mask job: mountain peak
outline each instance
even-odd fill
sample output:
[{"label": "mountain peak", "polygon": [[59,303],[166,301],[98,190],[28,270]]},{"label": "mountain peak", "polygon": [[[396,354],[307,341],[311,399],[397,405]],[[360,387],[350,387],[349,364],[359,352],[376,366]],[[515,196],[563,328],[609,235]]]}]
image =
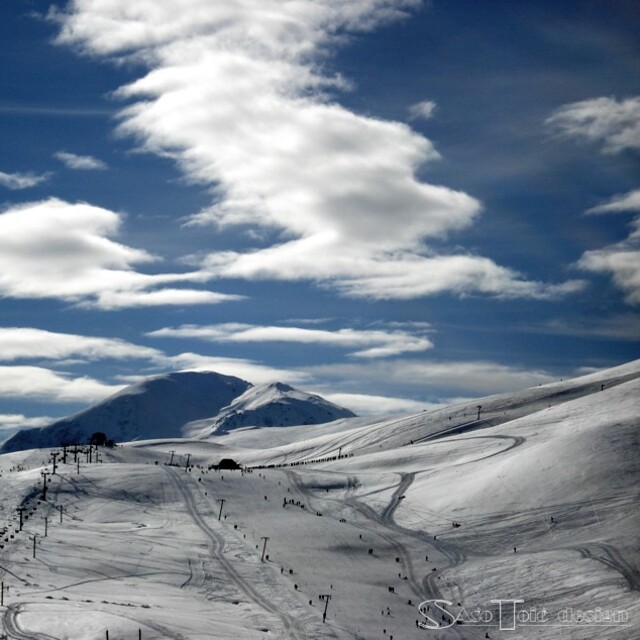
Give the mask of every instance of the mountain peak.
[{"label": "mountain peak", "polygon": [[33,448],[50,447],[87,442],[92,433],[99,431],[104,432],[108,438],[121,442],[134,440],[191,437],[204,437],[242,426],[264,426],[300,424],[316,424],[354,415],[348,410],[282,383],[274,383],[255,386],[245,380],[211,371],[184,371],[158,375],[140,380],[102,401],[72,416],[61,419],[45,427],[20,431],[4,443],[0,449],[2,453]]},{"label": "mountain peak", "polygon": [[237,398],[215,416],[207,420],[200,420],[186,426],[185,431],[191,437],[204,438],[213,435],[220,435],[234,429],[245,427],[265,427],[328,423],[341,418],[355,417],[354,412],[334,404],[319,396],[302,391],[282,383],[268,383],[253,386]]}]

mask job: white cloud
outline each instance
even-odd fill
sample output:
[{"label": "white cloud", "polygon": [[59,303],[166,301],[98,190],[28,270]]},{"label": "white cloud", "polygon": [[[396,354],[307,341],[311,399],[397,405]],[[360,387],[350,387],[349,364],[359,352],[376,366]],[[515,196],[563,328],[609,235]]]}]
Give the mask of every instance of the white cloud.
[{"label": "white cloud", "polygon": [[0,439],[12,434],[6,432],[13,432],[21,429],[34,428],[46,426],[54,422],[56,418],[46,416],[30,417],[25,416],[22,414],[0,414]]},{"label": "white cloud", "polygon": [[[602,143],[604,153],[618,153],[626,149],[640,149],[640,95],[620,101],[603,97],[565,105],[556,111],[546,122],[567,135],[585,138],[590,141]],[[631,305],[640,304],[640,217],[636,217],[632,224],[632,231],[625,240],[596,250],[586,251],[577,263],[578,268],[595,273],[609,274],[617,288],[624,292],[626,302]],[[590,215],[640,211],[640,190],[636,189],[623,194],[615,195],[607,202],[588,209],[585,213]]]},{"label": "white cloud", "polygon": [[624,292],[626,302],[632,305],[640,304],[640,216],[632,222],[632,231],[626,239],[621,242],[609,245],[601,249],[585,252],[576,265],[580,268],[592,272],[610,274],[615,285]]},{"label": "white cloud", "polygon": [[14,327],[0,327],[0,361],[13,361],[21,359],[52,359],[59,360],[64,358],[77,357],[91,361],[105,359],[133,359],[160,360],[165,357],[162,351],[134,344],[115,338],[102,338],[53,332],[34,328]]},{"label": "white cloud", "polygon": [[122,386],[108,385],[89,377],[73,377],[41,367],[31,366],[0,366],[0,397],[15,399],[20,398],[61,403],[95,402],[101,400],[107,396],[120,390]]},{"label": "white cloud", "polygon": [[34,187],[48,180],[50,176],[49,172],[45,174],[23,173],[7,173],[0,171],[0,186],[13,190],[21,190]]},{"label": "white cloud", "polygon": [[253,360],[237,358],[211,357],[193,353],[182,353],[176,356],[167,357],[166,363],[176,369],[194,371],[214,371],[226,375],[236,376],[255,384],[278,382],[282,382],[293,385],[305,384],[311,380],[311,376],[303,371],[272,367]]},{"label": "white cloud", "polygon": [[409,113],[411,119],[428,119],[432,118],[437,107],[436,103],[433,101],[422,101],[409,107]]},{"label": "white cloud", "polygon": [[339,405],[350,409],[359,415],[379,415],[397,413],[417,413],[423,410],[437,408],[440,404],[421,402],[408,399],[383,396],[361,394],[339,393],[326,393],[318,392],[326,399]]},{"label": "white cloud", "polygon": [[205,326],[185,325],[175,328],[164,328],[146,334],[155,337],[194,338],[223,343],[245,343],[284,342],[323,345],[358,349],[350,354],[362,358],[372,358],[385,357],[410,352],[421,352],[433,347],[432,342],[425,337],[413,335],[403,331],[364,330],[346,329],[330,330],[275,326],[261,326],[233,323]]},{"label": "white cloud", "polygon": [[[253,360],[228,357],[214,357],[188,352],[170,355],[161,350],[132,343],[116,338],[105,338],[53,332],[35,328],[5,327],[0,329],[0,362],[14,362],[20,360],[54,360],[57,367],[68,366],[107,359],[120,360],[142,360],[148,362],[148,375],[167,370],[210,370],[225,374],[240,377],[254,383],[273,382],[279,381],[298,385],[310,379],[305,372],[269,366]],[[40,366],[6,366],[0,368],[8,377],[13,370],[17,376],[16,388],[21,384],[25,384],[25,391],[15,392],[19,395],[43,397],[39,390],[45,382],[45,389],[52,389],[48,396],[51,400],[66,401],[73,392],[68,391],[69,374],[62,376]],[[80,382],[73,382],[76,388],[89,389],[89,401],[100,394],[101,389],[111,390],[121,388],[95,381],[87,383],[88,378],[79,378]],[[143,375],[120,377],[127,384],[143,379]],[[29,382],[28,375],[34,375],[33,382]],[[97,394],[92,393],[97,388]]]},{"label": "white cloud", "polygon": [[108,168],[106,163],[98,159],[91,156],[79,155],[70,152],[60,151],[54,154],[54,157],[61,161],[66,167],[75,170],[105,170]]},{"label": "white cloud", "polygon": [[597,338],[632,341],[637,342],[640,335],[640,316],[634,313],[628,313],[605,317],[583,316],[578,319],[574,318],[566,319],[554,319],[544,325],[530,327],[529,331],[576,337],[581,336],[592,338]]},{"label": "white cloud", "polygon": [[203,263],[203,268],[214,275],[258,279],[272,278],[297,280],[303,277],[322,281],[333,280],[335,287],[346,296],[377,299],[407,299],[450,291],[463,295],[468,293],[479,292],[506,298],[526,298],[549,299],[557,298],[584,289],[584,281],[572,280],[554,286],[522,278],[516,271],[497,265],[490,259],[466,255],[422,256],[405,252],[378,255],[368,254],[366,248],[360,252],[356,241],[350,243],[345,240],[343,245],[318,236],[244,254],[232,252],[212,254]]},{"label": "white cloud", "polygon": [[640,211],[640,189],[629,192],[625,194],[617,195],[610,199],[609,202],[588,209],[585,213],[590,214],[612,213],[634,211]]},{"label": "white cloud", "polygon": [[[134,6],[126,0],[75,0],[68,14],[53,9],[51,16],[63,25],[58,41],[80,46],[90,53],[102,55],[130,55],[142,51],[144,58],[157,55],[157,51],[178,41],[223,33],[228,38],[242,37],[246,40],[260,44],[266,49],[283,56],[296,56],[313,52],[314,47],[332,38],[342,29],[357,31],[371,30],[379,24],[404,16],[404,10],[422,4],[421,0],[352,0],[346,3],[300,1],[283,6],[279,0],[249,0],[212,3],[207,0],[167,0],[161,3],[138,3]],[[183,9],[176,13],[176,7]]]},{"label": "white cloud", "polygon": [[572,103],[564,105],[555,111],[547,120],[547,124],[564,134],[571,137],[582,138],[595,143],[602,143],[604,153],[618,153],[626,149],[640,149],[640,96],[635,96],[620,101],[609,97],[601,97]]},{"label": "white cloud", "polygon": [[165,284],[183,282],[198,283],[204,280],[201,273],[173,273],[143,274],[133,268],[138,265],[157,262],[156,258],[145,251],[127,246],[110,239],[118,233],[121,223],[121,216],[108,210],[82,203],[72,204],[56,199],[51,199],[11,207],[0,215],[0,295],[17,298],[56,298],[76,303],[108,309],[132,306],[211,303],[237,299],[237,297],[196,290],[163,288]]},{"label": "white cloud", "polygon": [[193,218],[193,224],[244,225],[281,231],[281,243],[257,252],[211,254],[201,265],[211,277],[296,280],[307,279],[338,288],[344,295],[374,298],[412,298],[446,291],[545,298],[575,290],[576,283],[547,287],[479,256],[433,255],[424,243],[470,226],[480,213],[480,202],[465,193],[419,181],[414,173],[421,164],[440,158],[430,141],[403,124],[357,115],[333,102],[330,93],[346,86],[344,79],[326,74],[319,63],[323,52],[351,31],[369,29],[399,16],[403,9],[421,4],[418,0],[353,0],[349,2],[257,0],[188,0],[136,3],[125,0],[75,0],[68,13],[54,14],[62,26],[58,42],[75,46],[89,54],[113,58],[133,56],[150,67],[149,73],[117,92],[121,98],[138,101],[123,110],[120,132],[135,137],[145,150],[174,158],[191,181],[211,187],[215,202]]},{"label": "white cloud", "polygon": [[204,290],[178,289],[167,288],[151,291],[105,291],[100,294],[97,303],[92,302],[84,303],[88,306],[98,306],[104,309],[112,310],[126,308],[171,305],[215,304],[228,301],[236,301],[242,299],[242,296],[218,293]]},{"label": "white cloud", "polygon": [[516,391],[554,381],[555,377],[542,370],[529,370],[490,361],[463,361],[445,362],[397,359],[384,361],[372,361],[365,364],[339,364],[312,366],[305,369],[308,373],[329,380],[340,380],[343,388],[353,388],[344,381],[355,381],[360,388],[367,387],[371,389],[378,387],[411,389],[421,391],[427,397],[438,397],[449,398],[453,396],[475,397],[510,391]]}]

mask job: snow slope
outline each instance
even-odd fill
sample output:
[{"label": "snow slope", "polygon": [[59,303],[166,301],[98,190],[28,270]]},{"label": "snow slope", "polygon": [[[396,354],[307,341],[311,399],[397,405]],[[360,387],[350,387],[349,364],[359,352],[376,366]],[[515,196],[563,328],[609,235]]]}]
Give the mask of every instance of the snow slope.
[{"label": "snow slope", "polygon": [[[421,639],[448,640],[461,639],[637,640],[640,636],[640,521],[637,509],[640,483],[640,361],[585,377],[394,419],[358,418],[317,426],[238,430],[205,439],[152,440],[101,451],[103,463],[64,464],[51,480],[47,502],[36,503],[48,450],[21,451],[0,456],[0,547],[0,578],[9,588],[0,616],[0,628],[12,638],[90,640],[138,637],[147,639],[256,638]],[[210,471],[208,465],[230,456],[256,468],[242,472]],[[29,506],[23,532],[18,532],[16,506]],[[507,604],[500,617],[498,599],[517,599],[515,621]],[[417,605],[437,598],[450,602],[439,610],[433,602],[423,616]],[[45,538],[43,516],[48,516],[48,534]],[[64,506],[63,522],[59,520],[58,504]],[[32,535],[37,534],[34,559]]]},{"label": "snow slope", "polygon": [[211,372],[180,372],[150,378],[128,387],[86,410],[45,427],[20,431],[1,446],[0,453],[40,447],[60,446],[64,444],[86,443],[93,432],[103,432],[109,438],[119,442],[153,438],[189,437],[204,437],[214,432],[224,432],[240,426],[261,426],[323,423],[354,414],[317,396],[280,384],[253,386],[244,380]]}]

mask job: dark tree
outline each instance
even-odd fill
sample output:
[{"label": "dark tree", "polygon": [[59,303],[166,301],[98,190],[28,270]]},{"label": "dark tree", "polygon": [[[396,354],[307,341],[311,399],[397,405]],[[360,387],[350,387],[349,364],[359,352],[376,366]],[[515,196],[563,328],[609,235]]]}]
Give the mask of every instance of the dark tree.
[{"label": "dark tree", "polygon": [[104,446],[107,441],[107,437],[105,433],[101,432],[94,432],[91,436],[89,440],[89,445],[100,446]]},{"label": "dark tree", "polygon": [[239,464],[234,460],[230,458],[223,458],[216,467],[219,469],[236,470],[241,468]]}]

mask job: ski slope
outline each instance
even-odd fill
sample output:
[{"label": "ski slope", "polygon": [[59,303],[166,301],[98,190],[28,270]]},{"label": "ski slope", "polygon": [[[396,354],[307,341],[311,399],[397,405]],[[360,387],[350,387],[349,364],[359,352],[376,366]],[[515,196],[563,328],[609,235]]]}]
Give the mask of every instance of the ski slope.
[{"label": "ski slope", "polygon": [[[0,531],[6,530],[0,551],[0,578],[9,589],[0,608],[0,631],[19,639],[78,639],[127,638],[260,638],[465,639],[486,638],[637,639],[640,635],[639,496],[640,362],[583,377],[409,416],[344,419],[325,425],[238,429],[205,441],[193,439],[153,440],[100,450],[101,462],[67,459],[50,478],[46,501],[42,500],[42,470],[52,471],[48,450],[21,451],[0,456]],[[576,611],[598,610],[616,618],[603,624],[572,618]],[[216,471],[207,467],[225,457],[232,457],[247,467],[245,471]],[[498,600],[517,600],[518,619],[512,621],[507,608],[499,618]],[[438,598],[449,601],[444,613],[433,605],[422,616],[418,604]],[[23,530],[17,533],[19,505],[26,506]],[[499,629],[514,621],[514,630]]]}]

